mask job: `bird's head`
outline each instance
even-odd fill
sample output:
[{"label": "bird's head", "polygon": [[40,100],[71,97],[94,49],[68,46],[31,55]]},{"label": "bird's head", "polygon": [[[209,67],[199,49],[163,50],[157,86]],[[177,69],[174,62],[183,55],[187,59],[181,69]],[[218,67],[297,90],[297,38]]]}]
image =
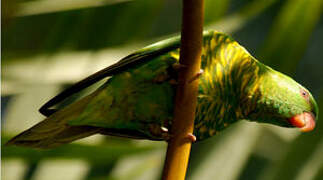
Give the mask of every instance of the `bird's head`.
[{"label": "bird's head", "polygon": [[313,97],[309,91],[305,88],[289,77],[270,68],[263,65],[262,69],[263,69],[258,81],[257,90],[247,96],[256,99],[252,102],[254,103],[253,108],[247,116],[252,121],[267,123],[273,124],[285,127],[298,127],[301,131],[306,132],[313,130],[315,126],[316,120],[318,117],[318,107]]}]

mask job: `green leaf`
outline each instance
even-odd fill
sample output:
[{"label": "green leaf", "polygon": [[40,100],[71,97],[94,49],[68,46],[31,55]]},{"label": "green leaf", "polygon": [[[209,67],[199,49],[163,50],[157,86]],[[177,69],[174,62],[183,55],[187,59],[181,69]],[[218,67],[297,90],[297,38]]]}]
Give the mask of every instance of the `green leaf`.
[{"label": "green leaf", "polygon": [[248,160],[248,157],[251,153],[258,137],[261,129],[255,124],[250,123],[246,122],[240,122],[229,128],[222,133],[216,136],[202,142],[194,144],[191,154],[188,175],[189,179],[195,180],[222,179],[234,179],[238,177],[242,168]]},{"label": "green leaf", "polygon": [[271,28],[271,30],[266,42],[265,42],[260,58],[267,64],[272,67],[290,75],[294,72],[299,61],[302,57],[304,53],[310,36],[321,15],[322,11],[322,0],[290,0],[285,3],[274,22]]},{"label": "green leaf", "polygon": [[[119,141],[119,143],[115,143],[109,144],[109,143],[97,145],[90,145],[76,144],[76,143],[65,145],[61,147],[49,150],[40,150],[28,148],[11,146],[2,148],[2,159],[15,158],[21,158],[29,162],[37,162],[41,160],[48,159],[62,158],[63,159],[83,159],[88,161],[94,164],[103,164],[108,161],[112,161],[124,156],[133,154],[149,152],[164,147],[160,143],[147,145],[142,146],[132,145],[123,141]],[[7,142],[8,138],[2,136],[2,142]]]},{"label": "green leaf", "polygon": [[255,18],[263,13],[277,2],[277,0],[257,0],[246,4],[240,9],[238,11],[223,17],[218,21],[207,25],[207,29],[214,29],[222,31],[228,33],[232,33],[237,31],[245,26],[254,18]]}]

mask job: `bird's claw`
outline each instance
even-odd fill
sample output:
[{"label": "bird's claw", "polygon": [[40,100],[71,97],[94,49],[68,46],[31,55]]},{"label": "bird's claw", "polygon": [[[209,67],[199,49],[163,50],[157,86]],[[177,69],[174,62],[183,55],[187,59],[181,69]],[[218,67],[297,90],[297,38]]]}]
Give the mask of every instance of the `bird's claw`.
[{"label": "bird's claw", "polygon": [[191,133],[188,133],[186,137],[191,143],[196,142],[197,139],[195,135]]},{"label": "bird's claw", "polygon": [[168,128],[167,128],[163,126],[160,128],[160,129],[162,133],[161,134],[162,137],[165,141],[169,142],[169,140],[170,140],[172,136],[169,132]]},{"label": "bird's claw", "polygon": [[[184,65],[177,62],[177,63],[172,64],[173,69],[177,71],[181,70],[188,67],[186,66],[188,65]],[[203,69],[199,69],[201,70],[191,78],[188,82],[191,83],[196,80],[204,73]],[[169,84],[176,85],[178,84],[178,81],[176,80],[171,79],[169,82],[171,83]]]},{"label": "bird's claw", "polygon": [[196,80],[204,73],[203,69],[200,69],[200,71],[192,77],[189,81],[189,83],[191,83]]},{"label": "bird's claw", "polygon": [[[165,139],[165,141],[169,142],[172,137],[173,139],[173,135],[169,133],[168,133],[168,129],[166,128],[167,129],[165,132],[162,128],[161,130],[165,133],[163,133],[163,139]],[[191,133],[188,133],[185,138],[185,140],[187,140],[192,143],[196,142],[197,139],[195,135]]]},{"label": "bird's claw", "polygon": [[169,131],[167,130],[169,129],[163,126],[160,128],[162,133],[168,133]]},{"label": "bird's claw", "polygon": [[187,66],[179,63],[175,63],[172,65],[173,69],[178,71],[182,69],[187,68]]}]

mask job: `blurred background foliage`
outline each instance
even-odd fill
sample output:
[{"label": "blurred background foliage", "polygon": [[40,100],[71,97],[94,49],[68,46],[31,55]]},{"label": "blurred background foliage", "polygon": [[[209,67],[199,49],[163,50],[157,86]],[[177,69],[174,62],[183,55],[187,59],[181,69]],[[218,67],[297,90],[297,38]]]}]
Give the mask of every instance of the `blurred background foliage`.
[{"label": "blurred background foliage", "polygon": [[[181,0],[2,0],[2,27],[1,106],[2,144],[10,137],[43,119],[37,110],[44,103],[65,87],[117,61],[128,54],[146,45],[176,34],[180,33]],[[215,29],[230,34],[258,59],[278,70],[291,76],[311,90],[322,110],[323,104],[323,20],[322,16],[323,0],[205,0],[205,29]],[[192,180],[214,179],[227,180],[279,179],[316,180],[323,179],[323,130],[322,115],[314,132],[302,134],[295,130],[247,122],[238,123],[217,136],[193,145],[187,179]],[[160,142],[141,141],[101,136],[97,135],[56,149],[43,151],[16,147],[2,147],[2,155],[1,178],[5,180],[31,179],[36,180],[67,179],[71,180],[86,179],[96,180],[103,179],[123,180],[134,179],[159,179],[164,161],[166,143]]]}]

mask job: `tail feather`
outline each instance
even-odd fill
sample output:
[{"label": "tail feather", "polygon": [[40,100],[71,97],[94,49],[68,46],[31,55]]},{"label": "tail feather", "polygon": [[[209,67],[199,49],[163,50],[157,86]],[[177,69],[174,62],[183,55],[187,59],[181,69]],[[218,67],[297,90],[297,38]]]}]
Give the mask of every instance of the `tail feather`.
[{"label": "tail feather", "polygon": [[[69,143],[73,141],[99,133],[101,128],[86,126],[78,126],[74,127],[68,126],[58,133],[53,134],[49,135],[44,135],[41,133],[34,133],[36,132],[31,133],[32,128],[23,132],[12,139],[5,144],[6,145],[12,145],[29,147],[36,148],[40,148],[45,149],[57,147],[64,144]],[[38,138],[35,137],[38,136]]]},{"label": "tail feather", "polygon": [[10,140],[5,145],[13,145],[30,147],[37,148],[53,148],[73,141],[79,139],[99,133],[103,128],[88,126],[72,126],[68,125],[68,121],[76,118],[82,113],[86,106],[92,98],[97,93],[93,93],[57,112],[52,115],[29,129],[21,133]]}]

